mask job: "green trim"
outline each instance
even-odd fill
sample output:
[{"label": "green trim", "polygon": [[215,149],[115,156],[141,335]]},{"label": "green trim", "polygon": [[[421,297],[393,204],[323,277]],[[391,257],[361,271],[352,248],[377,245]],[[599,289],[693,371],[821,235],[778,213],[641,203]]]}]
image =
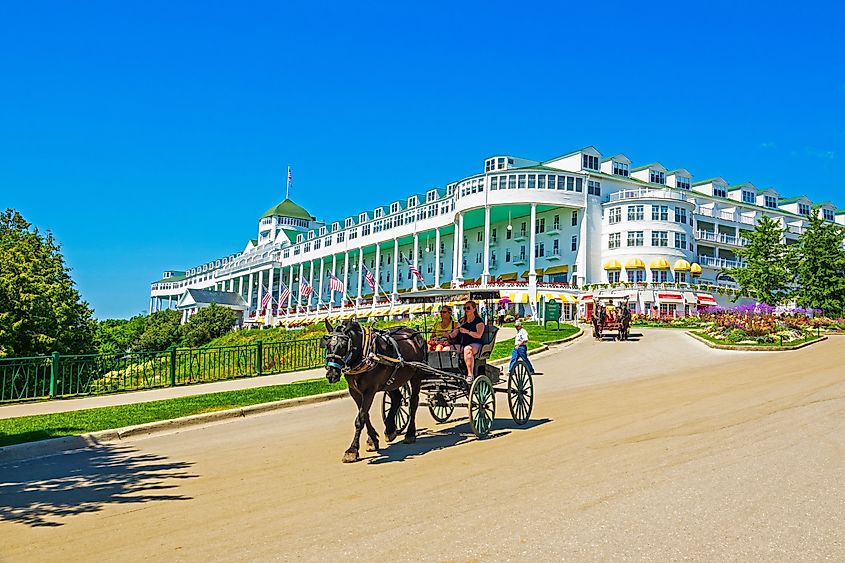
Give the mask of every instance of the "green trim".
[{"label": "green trim", "polygon": [[586,146],[580,149],[576,150],[570,152],[553,158],[542,161],[540,161],[540,164],[544,164],[564,158],[572,156],[576,154],[581,153],[589,149],[591,149],[600,154],[601,154],[594,146],[590,145],[591,146]]},{"label": "green trim", "polygon": [[649,169],[657,165],[665,169],[665,166],[664,166],[658,162],[654,162],[646,165],[634,168],[629,171],[632,172],[640,171],[644,170]]},{"label": "green trim", "polygon": [[261,217],[261,219],[274,216],[294,218],[309,221],[314,220],[314,217],[303,208],[288,198],[285,199],[285,200],[267,210]]},{"label": "green trim", "polygon": [[715,182],[718,181],[727,183],[726,182],[723,178],[719,177],[714,177],[712,178],[711,178],[692,183],[692,186],[697,186]]},{"label": "green trim", "polygon": [[779,205],[796,203],[803,199],[809,201],[811,201],[806,196],[802,195],[801,196],[786,198],[781,198],[779,201]]}]

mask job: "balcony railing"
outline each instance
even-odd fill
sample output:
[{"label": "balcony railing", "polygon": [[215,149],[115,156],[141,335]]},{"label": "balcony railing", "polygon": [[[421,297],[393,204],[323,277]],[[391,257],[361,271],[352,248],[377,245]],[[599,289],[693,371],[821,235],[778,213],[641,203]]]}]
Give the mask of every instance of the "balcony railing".
[{"label": "balcony railing", "polygon": [[717,233],[708,231],[698,230],[696,233],[696,238],[700,240],[715,242],[728,245],[743,247],[747,245],[749,241],[742,237],[733,236],[722,233]]},{"label": "balcony railing", "polygon": [[700,265],[707,267],[719,268],[724,269],[745,267],[747,263],[740,260],[733,260],[707,256],[698,256],[697,260]]},{"label": "balcony railing", "polygon": [[688,199],[686,195],[667,189],[646,189],[640,188],[638,189],[632,189],[622,190],[610,194],[609,198],[609,202],[614,202],[632,199],[664,199],[682,201],[687,201]]},{"label": "balcony railing", "polygon": [[717,211],[710,209],[700,208],[695,211],[696,214],[706,217],[752,225],[756,223],[755,219],[738,213],[734,213],[726,211]]}]

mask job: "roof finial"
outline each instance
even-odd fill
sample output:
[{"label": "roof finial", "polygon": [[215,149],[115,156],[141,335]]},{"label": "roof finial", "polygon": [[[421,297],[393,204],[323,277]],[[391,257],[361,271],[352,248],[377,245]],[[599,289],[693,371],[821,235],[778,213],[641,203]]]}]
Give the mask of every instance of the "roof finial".
[{"label": "roof finial", "polygon": [[286,195],[286,199],[289,199],[289,191],[291,186],[292,180],[291,166],[288,166],[287,174]]}]

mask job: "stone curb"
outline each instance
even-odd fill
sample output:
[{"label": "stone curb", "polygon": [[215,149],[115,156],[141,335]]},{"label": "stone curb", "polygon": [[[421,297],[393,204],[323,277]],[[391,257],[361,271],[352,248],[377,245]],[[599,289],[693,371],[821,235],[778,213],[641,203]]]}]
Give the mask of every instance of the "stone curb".
[{"label": "stone curb", "polygon": [[828,336],[822,336],[800,344],[788,346],[761,346],[739,345],[722,345],[711,342],[707,339],[691,332],[687,330],[686,334],[714,349],[737,351],[790,351],[797,350],[822,341],[827,340]]},{"label": "stone curb", "polygon": [[106,430],[79,435],[62,437],[0,447],[0,466],[4,464],[38,458],[100,445],[106,442],[113,442],[139,436],[147,436],[216,422],[261,414],[283,409],[325,402],[349,396],[348,391],[342,390],[328,393],[253,405],[238,408],[212,412],[115,429]]}]

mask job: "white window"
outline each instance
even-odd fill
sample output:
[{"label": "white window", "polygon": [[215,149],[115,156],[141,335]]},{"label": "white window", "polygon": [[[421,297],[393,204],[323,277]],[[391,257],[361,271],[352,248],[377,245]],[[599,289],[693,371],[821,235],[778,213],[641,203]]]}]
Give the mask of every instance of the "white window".
[{"label": "white window", "polygon": [[578,211],[573,209],[571,221],[571,226],[577,226],[578,222]]},{"label": "white window", "polygon": [[578,236],[574,235],[571,238],[571,251],[573,252],[577,251],[577,237]]},{"label": "white window", "polygon": [[677,233],[677,231],[674,235],[674,242],[675,248],[682,249],[687,249],[687,241],[686,234],[682,233]]},{"label": "white window", "polygon": [[627,246],[631,247],[636,246],[643,246],[643,231],[629,231],[627,234]]},{"label": "white window", "polygon": [[726,186],[717,184],[713,185],[713,195],[716,197],[723,197],[723,198],[727,197],[727,190]]},{"label": "white window", "polygon": [[810,206],[807,204],[799,203],[798,206],[798,210],[799,214],[807,216],[811,215],[810,214]]},{"label": "white window", "polygon": [[627,207],[628,221],[642,221],[644,218],[644,205],[631,205]]},{"label": "white window", "polygon": [[586,169],[599,171],[599,158],[592,155],[582,154],[582,167]]},{"label": "white window", "polygon": [[661,171],[655,170],[650,170],[650,182],[657,184],[665,184],[665,173]]},{"label": "white window", "polygon": [[615,224],[621,222],[621,207],[616,207],[609,210],[609,224]]},{"label": "white window", "polygon": [[668,246],[668,231],[652,231],[652,246],[657,246],[664,247]]},{"label": "white window", "polygon": [[[668,271],[664,270],[652,270],[652,282],[657,283],[666,283],[668,280]],[[667,306],[665,305],[661,305],[661,308]]]},{"label": "white window", "polygon": [[835,212],[832,210],[827,209],[823,209],[823,219],[827,221],[831,221],[831,222],[835,221]]},{"label": "white window", "polygon": [[691,189],[691,179],[688,177],[676,176],[676,187],[679,189],[684,189],[688,190]]},{"label": "white window", "polygon": [[686,223],[687,217],[687,209],[679,207],[675,207],[675,212],[674,216],[675,222],[680,223]]},{"label": "white window", "polygon": [[621,233],[609,233],[608,248],[613,249],[620,248],[621,244]]},{"label": "white window", "polygon": [[634,270],[627,270],[628,281],[634,283],[643,283],[645,280],[645,270],[639,269]]},{"label": "white window", "polygon": [[627,177],[629,176],[629,165],[625,163],[614,161],[612,163],[613,165],[612,174]]},{"label": "white window", "polygon": [[764,203],[765,207],[770,208],[777,208],[778,202],[777,198],[773,196],[766,195],[765,197],[764,195]]},{"label": "white window", "polygon": [[396,213],[398,212],[400,208],[400,204],[397,202],[393,203],[392,203],[390,207],[390,213]]},{"label": "white window", "polygon": [[668,221],[668,206],[652,205],[652,221]]},{"label": "white window", "polygon": [[742,190],[742,199],[743,203],[752,204],[756,204],[756,193],[746,190]]},{"label": "white window", "polygon": [[600,196],[601,194],[600,182],[596,181],[588,180],[588,195],[593,195]]}]

